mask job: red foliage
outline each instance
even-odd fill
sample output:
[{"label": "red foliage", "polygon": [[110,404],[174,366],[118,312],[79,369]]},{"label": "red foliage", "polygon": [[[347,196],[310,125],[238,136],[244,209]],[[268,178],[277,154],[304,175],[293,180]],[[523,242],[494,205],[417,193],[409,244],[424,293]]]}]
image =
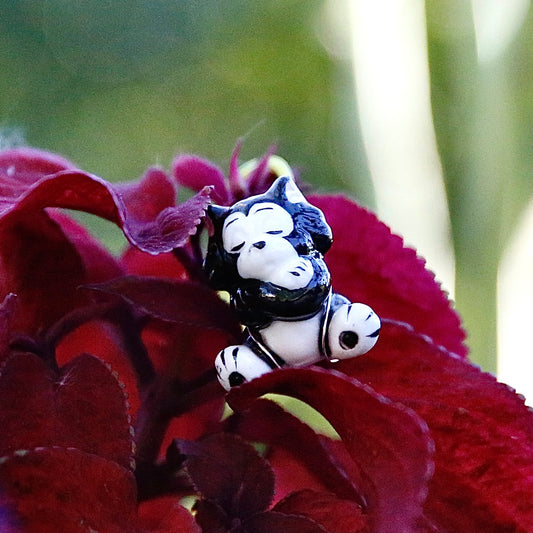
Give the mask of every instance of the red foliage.
[{"label": "red foliage", "polygon": [[[266,189],[273,178],[265,155],[245,180],[237,165],[239,144],[231,159],[228,179],[214,164],[191,155],[176,158],[171,174],[152,167],[141,180],[115,185],[81,170],[58,156],[27,148],[0,152],[0,321],[0,530],[12,533],[99,531],[110,533],[219,533],[520,532],[533,531],[533,415],[518,395],[468,363],[460,319],[422,260],[370,212],[339,196],[314,196],[311,201],[323,210],[336,238],[327,258],[335,289],[353,300],[369,302],[384,320],[379,344],[366,356],[319,367],[278,370],[232,390],[227,399],[235,412],[221,423],[224,395],[215,378],[212,363],[219,349],[238,341],[242,332],[230,307],[205,285],[199,236],[211,190],[214,201],[223,205]],[[56,208],[79,209],[117,223],[133,247],[116,260],[79,225]],[[270,400],[259,398],[269,392],[300,399],[321,413],[338,433],[340,440],[326,437]],[[178,183],[200,191],[185,203],[176,203]],[[194,515],[180,505],[182,496],[195,496]]]}]

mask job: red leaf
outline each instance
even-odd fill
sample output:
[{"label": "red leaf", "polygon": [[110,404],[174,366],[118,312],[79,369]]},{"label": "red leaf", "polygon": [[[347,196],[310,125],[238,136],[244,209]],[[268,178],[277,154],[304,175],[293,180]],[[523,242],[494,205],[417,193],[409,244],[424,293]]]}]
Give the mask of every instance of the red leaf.
[{"label": "red leaf", "polygon": [[361,501],[358,485],[341,467],[337,459],[325,445],[326,438],[320,435],[300,420],[269,400],[259,399],[253,403],[249,409],[234,414],[226,421],[225,430],[236,432],[248,441],[265,443],[269,446],[268,459],[276,474],[276,500],[282,498],[288,493],[305,487],[331,491],[340,497]]},{"label": "red leaf", "polygon": [[142,179],[138,182],[131,182],[113,185],[113,187],[119,194],[127,209],[127,216],[139,222],[148,222],[156,219],[160,212],[175,205],[177,191],[173,182],[162,169],[152,167],[147,170]]},{"label": "red leaf", "polygon": [[467,349],[463,343],[465,335],[461,327],[458,315],[452,308],[446,294],[441,289],[431,272],[426,269],[424,260],[418,257],[413,249],[405,247],[401,238],[392,234],[388,227],[377,219],[375,215],[341,196],[316,196],[310,198],[311,203],[322,209],[333,232],[334,244],[325,257],[331,272],[334,289],[354,301],[360,301],[369,305],[382,317],[409,323],[419,332],[429,336],[449,350],[462,356],[466,355]]},{"label": "red leaf", "polygon": [[11,356],[2,366],[0,377],[0,426],[2,430],[0,437],[0,455],[6,455],[20,449],[56,446],[73,447],[115,462],[125,468],[132,468],[133,445],[131,428],[124,393],[118,380],[104,364],[94,357],[87,355],[80,356],[65,366],[57,377],[36,355],[19,353]]},{"label": "red leaf", "polygon": [[215,502],[208,500],[201,499],[196,502],[193,510],[196,516],[196,520],[201,529],[202,533],[228,533],[231,528],[231,522],[224,510]]},{"label": "red leaf", "polygon": [[145,530],[151,533],[202,533],[190,512],[178,503],[176,497],[162,497],[141,503],[138,510],[139,520]]},{"label": "red leaf", "polygon": [[316,368],[276,370],[230,391],[227,398],[229,404],[235,410],[245,409],[255,397],[268,392],[283,394],[300,399],[322,413],[338,432],[352,458],[360,467],[368,482],[363,491],[368,503],[368,517],[374,532],[390,532],[409,531],[421,512],[432,470],[431,456],[432,444],[425,425],[412,411],[377,394],[367,386],[333,371],[327,371]]},{"label": "red leaf", "polygon": [[83,263],[85,283],[90,282],[95,283],[121,276],[123,273],[123,269],[117,261],[102,244],[91,235],[85,228],[68,216],[58,210],[48,210],[48,213],[52,220],[59,224],[68,241],[74,246]]},{"label": "red leaf", "polygon": [[219,429],[220,425],[220,420],[223,414],[225,403],[222,395],[208,401],[203,400],[201,404],[193,407],[181,415],[172,419],[167,429],[166,434],[161,446],[162,456],[175,438],[181,439],[192,440],[198,439]]},{"label": "red leaf", "polygon": [[100,281],[119,276],[122,270],[112,256],[83,228],[69,217],[56,211],[38,212],[8,217],[0,223],[0,254],[2,258],[2,268],[0,272],[0,293],[15,292],[18,297],[18,303],[14,310],[13,329],[32,334],[40,334],[67,313],[77,307],[88,303],[87,294],[82,294],[77,290],[80,284]]},{"label": "red leaf", "polygon": [[236,533],[328,533],[325,529],[308,518],[303,516],[288,515],[281,513],[271,511],[267,511],[256,515],[247,519],[241,528],[236,528]]},{"label": "red leaf", "polygon": [[[7,183],[6,187],[0,190],[0,205],[3,209],[0,214],[3,218],[30,213],[48,207],[59,207],[79,210],[94,214],[111,221],[120,226],[131,243],[149,253],[162,253],[185,244],[189,237],[196,232],[196,228],[204,214],[208,204],[210,188],[206,188],[179,206],[173,207],[171,201],[175,190],[169,178],[161,171],[151,168],[141,181],[124,185],[113,185],[93,175],[69,167],[52,174],[34,171],[30,172],[31,180],[29,184],[27,168],[44,167],[48,153],[30,151],[3,151],[1,162],[5,171],[0,176],[0,183]],[[142,206],[138,199],[143,198]]]},{"label": "red leaf", "polygon": [[0,305],[0,365],[9,355],[9,340],[11,329],[11,324],[12,318],[16,304],[16,297],[12,292],[11,294],[6,295],[3,301]]},{"label": "red leaf", "polygon": [[274,476],[267,462],[257,454],[254,448],[237,437],[232,435],[219,433],[205,438],[200,441],[175,441],[180,453],[186,457],[185,466],[196,488],[204,498],[217,502],[229,517],[244,518],[266,509],[272,500],[274,487]]},{"label": "red leaf", "polygon": [[84,266],[80,257],[73,245],[68,241],[60,227],[43,212],[29,213],[23,217],[13,217],[0,223],[0,254],[1,258],[0,289],[1,294],[15,293],[18,297],[13,318],[13,329],[30,333],[39,333],[45,330],[67,312],[83,302],[83,296],[75,290],[82,283],[86,282]]},{"label": "red leaf", "polygon": [[[115,222],[120,220],[124,207],[118,196],[109,184],[102,179],[79,170],[65,170],[44,177],[30,186],[23,188],[21,183],[19,194],[0,198],[6,209],[1,214],[3,219],[16,213],[25,213],[40,210],[46,207],[60,207],[84,211]],[[19,179],[16,170],[13,174],[14,179]]]},{"label": "red leaf", "polygon": [[115,463],[100,457],[74,449],[56,448],[40,448],[33,450],[22,450],[0,459],[0,530],[12,533],[86,533],[91,530],[109,533],[139,533],[136,523],[136,488],[133,474]]},{"label": "red leaf", "polygon": [[127,273],[143,276],[156,276],[161,278],[182,279],[188,279],[188,276],[182,264],[176,258],[172,252],[164,253],[156,255],[147,254],[134,247],[128,247],[121,258],[121,263]]},{"label": "red leaf", "polygon": [[152,317],[167,321],[209,330],[213,329],[227,331],[237,339],[240,335],[240,326],[235,315],[226,303],[221,300],[214,291],[199,283],[188,281],[161,279],[154,277],[127,276],[96,285],[91,285],[87,288],[119,296],[138,310]]},{"label": "red leaf", "polygon": [[73,164],[57,155],[34,149],[25,147],[0,152],[0,213],[7,207],[11,205],[10,197],[16,196],[28,186],[49,175],[65,170],[75,168]]},{"label": "red leaf", "polygon": [[209,161],[197,156],[184,154],[175,158],[172,164],[173,175],[179,183],[195,191],[199,191],[206,186],[213,186],[213,200],[217,203],[223,205],[228,205],[230,201],[226,180],[224,174],[220,168]]},{"label": "red leaf", "polygon": [[127,396],[131,414],[135,415],[139,404],[138,377],[133,368],[121,338],[117,334],[116,329],[108,323],[92,320],[83,324],[62,338],[56,349],[56,359],[59,366],[65,365],[80,354],[89,352],[94,356],[102,361],[109,367],[113,369],[114,375],[120,376],[120,382],[125,385],[123,393]]},{"label": "red leaf", "polygon": [[373,386],[377,391],[416,410],[428,424],[436,445],[434,477],[430,483],[430,490],[426,508],[429,518],[446,531],[476,532],[533,531],[533,506],[531,498],[533,491],[533,413],[524,403],[523,398],[488,374],[452,355],[429,339],[407,328],[395,325],[386,325],[375,348],[364,357],[340,363],[338,368]]},{"label": "red leaf", "polygon": [[290,495],[275,506],[274,510],[281,513],[305,516],[319,524],[330,533],[355,533],[368,531],[366,527],[366,519],[362,513],[360,507],[352,501],[339,499],[328,493],[321,493],[309,490],[303,490]]}]

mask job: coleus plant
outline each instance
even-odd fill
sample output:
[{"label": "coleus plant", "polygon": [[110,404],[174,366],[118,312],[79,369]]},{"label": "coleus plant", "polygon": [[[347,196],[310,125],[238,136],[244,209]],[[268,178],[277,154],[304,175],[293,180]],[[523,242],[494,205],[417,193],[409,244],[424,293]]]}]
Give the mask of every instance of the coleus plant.
[{"label": "coleus plant", "polygon": [[[220,349],[241,339],[242,331],[229,305],[207,286],[202,269],[206,208],[211,200],[222,205],[265,190],[276,176],[269,164],[271,152],[243,172],[238,168],[238,146],[231,160],[228,177],[214,164],[190,154],[175,158],[170,172],[151,167],[140,180],[116,185],[81,170],[59,156],[26,147],[0,152],[0,391],[0,531],[5,532],[200,533],[533,532],[533,415],[521,396],[468,362],[461,321],[423,261],[370,212],[341,195],[312,195],[309,200],[323,210],[333,231],[335,242],[326,257],[335,289],[354,301],[369,302],[382,318],[383,326],[378,346],[360,358],[305,368],[283,368],[231,390],[227,396],[216,380],[212,361]],[[117,224],[131,244],[121,258],[115,258],[59,207],[89,212]],[[325,435],[281,406],[273,394],[297,398],[322,414],[334,430]],[[177,203],[177,185],[197,191],[186,202]],[[223,417],[226,400],[232,413]]]}]

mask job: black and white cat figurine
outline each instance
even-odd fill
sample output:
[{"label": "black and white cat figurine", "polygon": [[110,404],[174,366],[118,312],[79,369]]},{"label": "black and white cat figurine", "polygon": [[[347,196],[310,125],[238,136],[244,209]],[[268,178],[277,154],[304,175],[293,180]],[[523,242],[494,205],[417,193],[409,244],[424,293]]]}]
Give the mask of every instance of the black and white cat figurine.
[{"label": "black and white cat figurine", "polygon": [[364,354],[376,344],[380,330],[380,319],[369,306],[359,303],[352,303],[344,297],[331,291],[330,273],[322,257],[332,245],[332,234],[322,212],[306,200],[291,177],[278,177],[266,193],[242,200],[229,207],[210,205],[207,211],[215,229],[209,240],[205,269],[213,289],[228,291],[233,305],[246,328],[247,338],[242,345],[227,347],[218,354],[215,365],[219,381],[226,390],[280,367],[309,365],[324,359],[335,360],[350,358]]}]

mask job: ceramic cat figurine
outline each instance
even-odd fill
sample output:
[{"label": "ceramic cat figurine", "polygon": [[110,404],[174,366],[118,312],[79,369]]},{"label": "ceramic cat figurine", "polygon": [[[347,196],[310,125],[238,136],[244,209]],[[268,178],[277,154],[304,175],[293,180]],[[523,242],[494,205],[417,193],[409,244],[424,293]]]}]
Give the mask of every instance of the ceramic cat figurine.
[{"label": "ceramic cat figurine", "polygon": [[277,179],[266,193],[242,200],[229,207],[211,205],[207,211],[215,230],[209,241],[205,269],[213,289],[227,291],[242,323],[246,326],[247,337],[243,345],[229,346],[218,354],[215,363],[219,381],[226,390],[280,367],[309,365],[324,359],[335,360],[350,358],[364,354],[376,344],[380,330],[380,319],[369,306],[361,303],[352,303],[344,297],[331,291],[330,274],[323,257],[332,244],[332,234],[322,212],[307,201],[290,176]]}]

